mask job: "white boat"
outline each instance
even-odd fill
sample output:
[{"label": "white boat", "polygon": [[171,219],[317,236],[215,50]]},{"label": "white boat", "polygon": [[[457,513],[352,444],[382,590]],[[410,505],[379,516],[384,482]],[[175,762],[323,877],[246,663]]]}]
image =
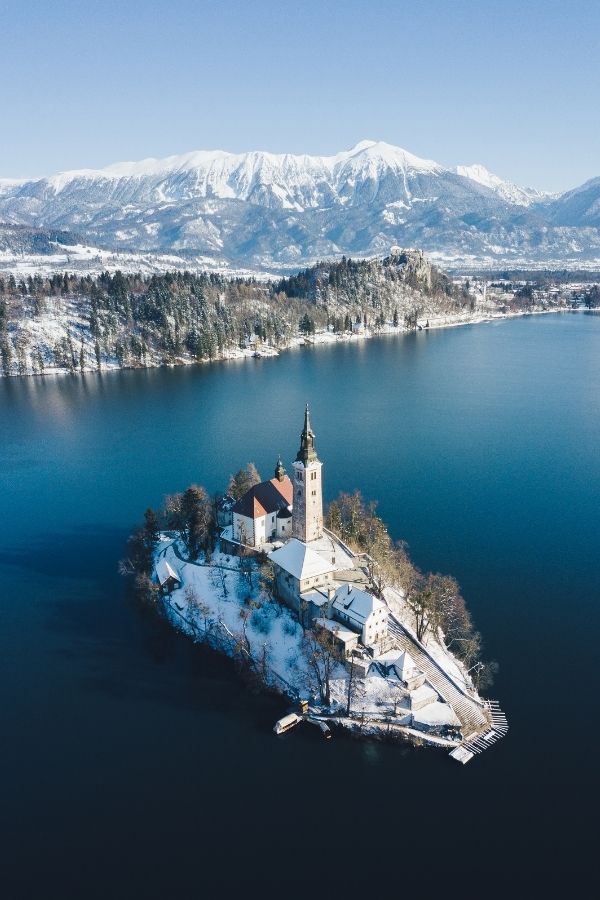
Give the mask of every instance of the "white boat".
[{"label": "white boat", "polygon": [[302,718],[294,712],[283,717],[276,722],[273,731],[274,729],[275,734],[281,734],[286,732],[297,726],[302,720]]}]

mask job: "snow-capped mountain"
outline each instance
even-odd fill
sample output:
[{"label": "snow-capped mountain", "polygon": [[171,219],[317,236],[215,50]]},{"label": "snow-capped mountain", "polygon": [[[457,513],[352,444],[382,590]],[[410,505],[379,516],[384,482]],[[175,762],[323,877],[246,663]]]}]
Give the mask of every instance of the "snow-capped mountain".
[{"label": "snow-capped mountain", "polygon": [[[583,199],[554,198],[500,179],[479,165],[448,168],[383,142],[363,141],[350,150],[330,156],[280,155],[257,151],[240,154],[217,151],[200,151],[159,160],[119,163],[100,170],[78,170],[24,182],[0,181],[0,222],[37,228],[70,229],[85,237],[88,244],[132,252],[171,252],[201,254],[226,263],[264,269],[290,267],[339,254],[364,255],[380,253],[391,245],[418,246],[447,259],[542,260],[600,256],[600,234],[588,227],[599,222],[591,195],[600,196],[600,190],[594,181]],[[577,219],[584,205],[587,212]]]},{"label": "snow-capped mountain", "polygon": [[502,179],[479,164],[474,164],[469,166],[459,165],[454,169],[458,174],[486,187],[498,194],[501,198],[516,205],[528,206],[535,202],[547,199],[550,195],[532,188],[521,187],[511,182]]}]

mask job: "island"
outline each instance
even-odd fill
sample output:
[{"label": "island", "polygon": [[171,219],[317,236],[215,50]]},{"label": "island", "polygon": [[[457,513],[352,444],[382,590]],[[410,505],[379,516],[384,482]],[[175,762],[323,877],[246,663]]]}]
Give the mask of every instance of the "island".
[{"label": "island", "polygon": [[358,736],[402,741],[441,748],[463,764],[497,742],[509,728],[498,702],[480,696],[495,666],[480,660],[481,643],[454,578],[421,572],[413,565],[403,544],[394,543],[372,504],[366,504],[359,494],[341,494],[324,514],[321,468],[307,404],[297,454],[288,473],[279,457],[271,478],[263,482],[252,463],[231,478],[227,494],[210,498],[204,489],[195,485],[167,498],[162,515],[147,509],[144,524],[129,539],[129,557],[121,563],[122,573],[133,575],[137,594],[160,610],[173,626],[235,659],[243,673],[261,687],[285,695],[293,705],[275,726],[276,733],[286,732],[304,720],[318,727],[329,738],[333,729],[345,729]]}]

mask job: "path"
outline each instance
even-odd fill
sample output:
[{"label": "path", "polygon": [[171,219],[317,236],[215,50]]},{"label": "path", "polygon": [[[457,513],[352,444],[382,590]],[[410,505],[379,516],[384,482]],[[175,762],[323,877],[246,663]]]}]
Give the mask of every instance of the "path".
[{"label": "path", "polygon": [[463,733],[466,738],[470,737],[490,728],[490,718],[488,710],[468,697],[461,691],[444,671],[403,627],[395,617],[390,614],[389,619],[389,629],[400,649],[407,651],[413,659],[418,669],[422,671],[431,685],[438,693],[453,709],[461,722]]}]

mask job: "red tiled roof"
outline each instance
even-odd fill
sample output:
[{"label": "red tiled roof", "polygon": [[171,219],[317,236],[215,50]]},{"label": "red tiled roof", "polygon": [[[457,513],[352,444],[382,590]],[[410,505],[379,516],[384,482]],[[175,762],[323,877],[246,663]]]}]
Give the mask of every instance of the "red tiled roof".
[{"label": "red tiled roof", "polygon": [[233,512],[254,519],[261,517],[288,507],[292,503],[293,495],[293,484],[286,474],[281,482],[276,478],[254,485],[243,497],[239,499],[233,507]]}]

